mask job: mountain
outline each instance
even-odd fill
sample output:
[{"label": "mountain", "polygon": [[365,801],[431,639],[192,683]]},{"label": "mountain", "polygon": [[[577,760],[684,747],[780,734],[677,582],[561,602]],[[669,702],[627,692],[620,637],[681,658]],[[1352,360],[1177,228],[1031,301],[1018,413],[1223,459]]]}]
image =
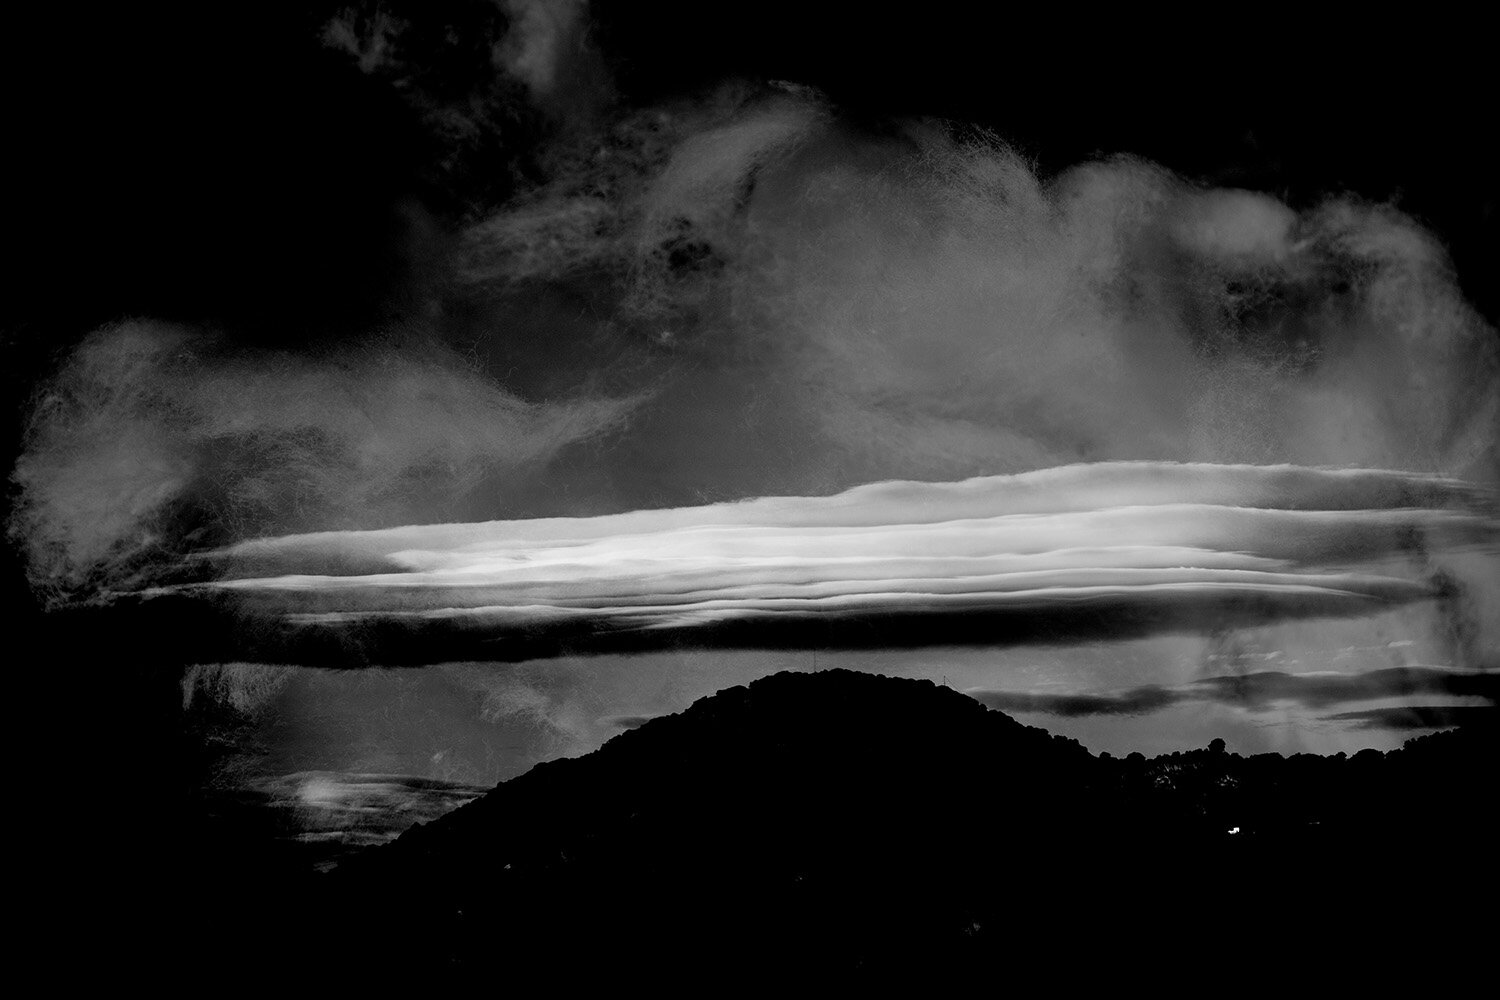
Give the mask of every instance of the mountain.
[{"label": "mountain", "polygon": [[477,983],[516,975],[628,981],[644,970],[706,983],[812,972],[851,981],[978,974],[1104,984],[1126,967],[1168,960],[1174,974],[1214,970],[1230,955],[1324,961],[1377,930],[1392,936],[1409,964],[1463,950],[1482,927],[1470,907],[1490,908],[1495,881],[1486,784],[1497,756],[1493,727],[1426,736],[1388,754],[1241,758],[1214,747],[1155,758],[1094,756],[1075,741],[1049,735],[933,683],[834,670],[780,674],[706,697],[678,715],[648,721],[585,757],[549,762],[341,867],[325,881],[316,920],[344,956],[367,950],[372,933],[401,944],[400,968]]}]

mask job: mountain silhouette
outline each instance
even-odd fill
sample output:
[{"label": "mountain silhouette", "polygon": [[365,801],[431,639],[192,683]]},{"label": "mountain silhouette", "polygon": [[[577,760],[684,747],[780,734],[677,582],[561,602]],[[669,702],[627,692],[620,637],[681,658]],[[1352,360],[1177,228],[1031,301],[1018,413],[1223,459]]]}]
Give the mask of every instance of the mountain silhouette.
[{"label": "mountain silhouette", "polygon": [[401,945],[401,968],[476,982],[520,974],[630,979],[642,967],[721,985],[736,978],[813,973],[872,984],[893,975],[1026,977],[1100,984],[1169,950],[1177,975],[1273,949],[1281,959],[1327,960],[1340,949],[1367,945],[1371,920],[1384,919],[1408,960],[1464,948],[1479,927],[1470,908],[1492,906],[1494,882],[1487,782],[1496,759],[1493,727],[1424,736],[1389,754],[1241,758],[1213,747],[1155,758],[1094,756],[1075,741],[1026,726],[960,693],[926,681],[831,670],[780,674],[706,697],[678,715],[649,720],[587,756],[544,763],[472,802],[338,868],[320,889],[315,921],[343,955],[366,951],[372,929]]}]

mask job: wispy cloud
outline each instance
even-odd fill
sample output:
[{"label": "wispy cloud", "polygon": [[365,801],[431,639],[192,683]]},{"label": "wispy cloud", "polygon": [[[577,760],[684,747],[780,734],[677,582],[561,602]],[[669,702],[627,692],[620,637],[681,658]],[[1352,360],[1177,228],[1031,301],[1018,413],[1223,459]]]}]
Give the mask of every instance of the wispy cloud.
[{"label": "wispy cloud", "polygon": [[1118,693],[1088,694],[1060,694],[996,691],[970,691],[971,695],[988,706],[1007,712],[1040,713],[1063,717],[1137,715],[1150,713],[1185,700],[1182,692],[1158,686],[1145,686]]},{"label": "wispy cloud", "polygon": [[968,693],[985,704],[1006,711],[1039,713],[1063,717],[1144,715],[1183,703],[1214,703],[1260,712],[1286,703],[1314,711],[1350,703],[1399,699],[1409,702],[1404,706],[1372,708],[1323,716],[1330,721],[1358,722],[1365,728],[1424,728],[1492,717],[1492,706],[1423,704],[1423,698],[1479,698],[1500,704],[1500,672],[1423,666],[1403,666],[1348,673],[1316,672],[1298,674],[1274,671],[1207,677],[1176,687],[1149,685],[1117,691],[1074,693],[1039,693],[975,690]]},{"label": "wispy cloud", "polygon": [[560,151],[546,180],[469,229],[466,277],[478,291],[528,302],[536,287],[607,289],[614,322],[690,365],[682,377],[691,384],[723,376],[768,402],[752,417],[755,439],[777,453],[763,476],[854,482],[893,477],[941,479],[1116,458],[1378,466],[1492,475],[1500,363],[1492,330],[1462,301],[1437,240],[1392,208],[1336,198],[1301,213],[1262,192],[1204,189],[1156,166],[1124,158],[1084,164],[1046,179],[1001,140],[930,123],[902,123],[875,138],[841,121],[837,109],[796,88],[730,89],[703,98],[626,113],[602,135]]},{"label": "wispy cloud", "polygon": [[1369,709],[1335,714],[1325,717],[1333,721],[1356,723],[1358,728],[1395,730],[1438,729],[1469,725],[1481,725],[1494,726],[1500,723],[1500,707],[1468,705],[1413,705],[1397,707]]},{"label": "wispy cloud", "polygon": [[632,401],[585,398],[537,404],[509,393],[452,350],[425,338],[375,340],[318,356],[243,347],[182,326],[138,320],[106,328],[88,338],[52,380],[41,388],[23,452],[12,474],[20,495],[7,527],[27,548],[33,582],[46,591],[89,597],[160,570],[182,552],[224,539],[317,525],[404,521],[456,504],[483,482],[493,500],[495,476],[535,470],[566,446],[614,425],[629,411]]},{"label": "wispy cloud", "polygon": [[1208,700],[1253,707],[1279,701],[1290,701],[1311,709],[1319,709],[1352,701],[1430,696],[1481,697],[1500,702],[1500,673],[1478,670],[1460,670],[1421,666],[1405,666],[1376,669],[1358,673],[1314,673],[1296,674],[1272,671],[1207,678],[1194,682],[1188,689]]}]

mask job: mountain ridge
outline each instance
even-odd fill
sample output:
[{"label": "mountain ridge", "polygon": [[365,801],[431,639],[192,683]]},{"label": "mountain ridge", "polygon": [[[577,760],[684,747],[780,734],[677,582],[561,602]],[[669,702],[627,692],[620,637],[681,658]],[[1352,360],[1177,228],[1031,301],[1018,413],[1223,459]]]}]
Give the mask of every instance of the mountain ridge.
[{"label": "mountain ridge", "polygon": [[[1371,912],[1481,901],[1494,883],[1481,783],[1496,759],[1494,730],[1478,729],[1420,738],[1389,754],[1243,758],[1214,747],[1155,758],[1094,756],[1076,741],[1035,729],[934,682],[831,670],[779,674],[705,697],[683,712],[625,731],[590,755],[541,764],[475,801],[341,866],[329,879],[329,898],[345,927],[375,914],[432,967],[464,979],[481,976],[503,953],[564,960],[577,950],[623,963],[672,940],[680,968],[709,975],[758,954],[760,968],[874,978],[929,968],[974,969],[1003,953],[1062,963],[1076,947],[1120,961],[1148,952],[1163,924],[1194,945],[1273,930],[1281,904],[1264,887],[1287,882],[1316,886],[1335,917],[1315,940],[1345,940]],[[1440,874],[1448,866],[1467,866],[1468,880]],[[1214,914],[1207,924],[1182,923],[1193,912]]]}]

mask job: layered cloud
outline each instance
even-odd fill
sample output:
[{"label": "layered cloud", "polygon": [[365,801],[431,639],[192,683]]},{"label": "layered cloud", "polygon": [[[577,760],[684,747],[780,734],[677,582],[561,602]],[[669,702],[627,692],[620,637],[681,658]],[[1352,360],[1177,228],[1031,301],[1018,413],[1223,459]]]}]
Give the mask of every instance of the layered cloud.
[{"label": "layered cloud", "polygon": [[1384,705],[1323,715],[1326,721],[1357,724],[1361,728],[1413,729],[1446,727],[1469,721],[1494,721],[1500,698],[1500,674],[1488,670],[1422,666],[1401,666],[1354,672],[1321,671],[1298,674],[1276,671],[1210,676],[1176,687],[1149,685],[1121,690],[1081,693],[1049,693],[1029,691],[972,690],[968,693],[989,706],[1011,712],[1040,714],[1068,718],[1147,715],[1178,704],[1211,703],[1252,712],[1265,712],[1291,706],[1315,712],[1358,702],[1388,702]]},{"label": "layered cloud", "polygon": [[1495,705],[1451,705],[1410,705],[1359,710],[1335,714],[1327,718],[1334,721],[1353,724],[1363,729],[1380,729],[1400,731],[1450,728],[1467,725],[1493,727],[1500,723],[1500,708]]},{"label": "layered cloud", "polygon": [[1445,598],[1457,584],[1450,575],[1433,576],[1437,562],[1458,551],[1493,560],[1500,533],[1489,494],[1450,480],[1381,472],[1129,463],[1084,466],[952,483],[883,482],[823,498],[781,498],[604,516],[404,527],[370,532],[329,532],[245,542],[205,560],[224,579],[165,591],[230,604],[236,613],[292,630],[363,633],[372,624],[412,623],[432,644],[430,659],[457,658],[445,640],[479,641],[498,660],[577,650],[627,649],[686,643],[745,647],[981,644],[1004,645],[1041,638],[1062,641],[1162,630],[1210,631],[1289,618],[1369,615],[1401,604]]},{"label": "layered cloud", "polygon": [[1036,712],[1066,716],[1141,714],[1184,702],[1213,702],[1258,710],[1277,703],[1294,703],[1307,709],[1322,709],[1348,702],[1417,697],[1475,697],[1500,702],[1500,675],[1491,671],[1418,666],[1377,668],[1359,673],[1319,672],[1298,674],[1270,671],[1208,677],[1177,687],[1143,686],[1122,691],[1082,694],[1054,694],[976,690],[969,693],[993,707],[1016,712]]}]

